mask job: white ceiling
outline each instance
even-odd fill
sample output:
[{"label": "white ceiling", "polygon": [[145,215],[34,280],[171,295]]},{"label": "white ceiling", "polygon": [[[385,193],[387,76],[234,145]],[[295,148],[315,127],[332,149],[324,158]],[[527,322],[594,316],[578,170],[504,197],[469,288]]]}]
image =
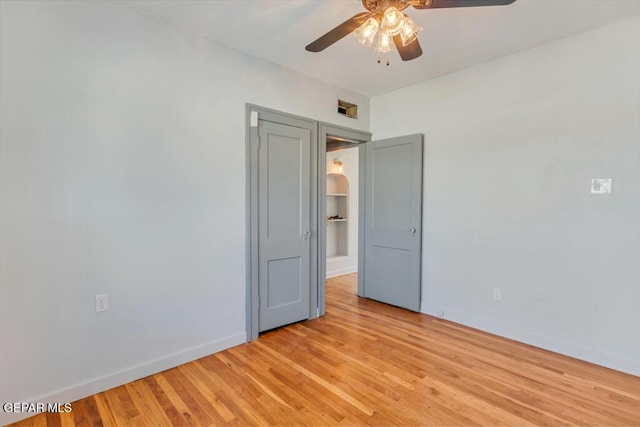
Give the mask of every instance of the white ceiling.
[{"label": "white ceiling", "polygon": [[640,0],[519,0],[508,6],[421,10],[409,8],[404,12],[425,29],[419,37],[424,53],[420,58],[404,63],[395,51],[390,54],[391,65],[377,64],[374,50],[360,45],[351,34],[320,53],[311,53],[304,50],[306,45],[356,13],[364,11],[360,0],[187,0],[177,1],[137,0],[130,3],[137,9],[203,35],[220,43],[292,69],[342,88],[346,88],[367,96],[377,95],[515,52],[531,48],[640,14]]}]

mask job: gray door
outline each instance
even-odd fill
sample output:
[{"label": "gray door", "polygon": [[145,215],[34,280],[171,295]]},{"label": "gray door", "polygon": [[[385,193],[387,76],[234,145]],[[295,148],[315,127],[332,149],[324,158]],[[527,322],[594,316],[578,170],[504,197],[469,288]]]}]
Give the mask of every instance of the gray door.
[{"label": "gray door", "polygon": [[376,300],[415,311],[420,308],[421,266],[422,196],[422,134],[365,143],[364,222],[364,261],[363,296]]},{"label": "gray door", "polygon": [[310,185],[311,169],[311,136],[309,130],[287,125],[260,120],[259,124],[258,173],[258,236],[259,258],[258,262],[259,300],[259,330],[262,331],[309,318],[310,314],[309,296],[310,280],[310,252],[311,192]]}]

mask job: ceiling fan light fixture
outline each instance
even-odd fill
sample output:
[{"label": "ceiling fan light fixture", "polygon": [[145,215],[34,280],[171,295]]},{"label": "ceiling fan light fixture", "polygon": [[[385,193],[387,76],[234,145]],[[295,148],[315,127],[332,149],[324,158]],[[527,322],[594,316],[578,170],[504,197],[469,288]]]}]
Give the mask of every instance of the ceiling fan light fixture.
[{"label": "ceiling fan light fixture", "polygon": [[377,35],[375,50],[379,53],[377,57],[380,64],[380,53],[387,53],[395,48],[403,61],[410,61],[420,57],[423,52],[417,36],[424,30],[402,12],[409,7],[417,9],[438,9],[461,8],[488,6],[503,6],[512,4],[518,0],[361,0],[363,8],[367,11],[358,13],[337,26],[306,46],[305,49],[310,52],[320,52],[327,48],[351,33],[355,33],[358,41],[367,47],[371,47]]},{"label": "ceiling fan light fixture", "polygon": [[359,43],[360,43],[368,47],[372,46],[375,36],[378,31],[379,27],[378,21],[374,18],[370,17],[367,21],[354,31],[354,33]]},{"label": "ceiling fan light fixture", "polygon": [[402,41],[403,46],[406,46],[413,42],[417,37],[423,30],[423,28],[416,24],[412,19],[405,15],[405,20],[404,25],[400,33]]},{"label": "ceiling fan light fixture", "polygon": [[395,7],[388,7],[385,11],[381,19],[380,26],[380,30],[387,35],[392,37],[400,33],[405,23],[405,15],[401,12]]}]

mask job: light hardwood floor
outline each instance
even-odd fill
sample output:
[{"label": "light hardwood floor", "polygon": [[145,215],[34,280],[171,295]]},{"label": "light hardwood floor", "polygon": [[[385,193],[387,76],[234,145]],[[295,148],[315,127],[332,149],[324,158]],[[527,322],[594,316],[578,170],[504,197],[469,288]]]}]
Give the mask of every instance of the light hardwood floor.
[{"label": "light hardwood floor", "polygon": [[555,425],[640,426],[640,378],[593,365],[425,315],[415,313],[356,297],[356,278],[354,274],[329,280],[327,284],[327,315],[322,318],[289,326],[263,334],[257,340],[75,402],[71,414],[40,414],[16,425],[83,426],[116,425],[323,425],[413,425]]}]

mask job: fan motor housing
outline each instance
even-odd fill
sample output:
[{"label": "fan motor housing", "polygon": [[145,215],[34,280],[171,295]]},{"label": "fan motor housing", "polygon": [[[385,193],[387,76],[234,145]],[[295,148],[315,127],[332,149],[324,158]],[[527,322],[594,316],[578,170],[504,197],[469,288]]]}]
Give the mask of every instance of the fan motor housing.
[{"label": "fan motor housing", "polygon": [[398,0],[361,0],[364,8],[373,13],[381,12],[386,9],[390,7],[394,7],[401,11],[406,8],[412,3],[408,1]]},{"label": "fan motor housing", "polygon": [[373,13],[381,12],[389,7],[395,7],[399,10],[402,10],[406,8],[411,5],[417,9],[425,9],[431,7],[432,0],[362,0],[362,3],[365,9]]}]

